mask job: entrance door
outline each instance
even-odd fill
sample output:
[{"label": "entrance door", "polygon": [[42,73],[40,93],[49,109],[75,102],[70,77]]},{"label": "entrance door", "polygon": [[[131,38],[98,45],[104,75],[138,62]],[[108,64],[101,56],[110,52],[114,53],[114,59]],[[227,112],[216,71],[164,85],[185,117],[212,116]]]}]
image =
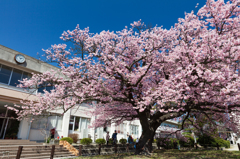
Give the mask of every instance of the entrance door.
[{"label": "entrance door", "polygon": [[70,117],[69,126],[69,134],[72,134],[74,130],[74,126],[75,120],[74,116],[72,116]]},{"label": "entrance door", "polygon": [[4,122],[4,118],[0,118],[0,139],[2,139],[4,131],[6,120]]}]

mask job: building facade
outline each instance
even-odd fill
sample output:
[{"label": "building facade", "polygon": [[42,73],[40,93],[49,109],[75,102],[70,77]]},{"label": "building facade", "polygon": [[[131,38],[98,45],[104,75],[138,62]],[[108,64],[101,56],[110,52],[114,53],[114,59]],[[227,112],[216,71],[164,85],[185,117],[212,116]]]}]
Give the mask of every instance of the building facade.
[{"label": "building facade", "polygon": [[[118,139],[127,138],[127,134],[131,134],[135,138],[140,138],[142,130],[140,122],[137,120],[130,122],[126,121],[119,125],[112,124],[104,128],[91,128],[87,127],[96,119],[85,111],[91,109],[88,104],[83,104],[78,107],[78,109],[71,109],[64,113],[61,109],[49,112],[49,114],[38,118],[32,121],[29,119],[24,119],[20,121],[16,120],[17,115],[12,110],[8,110],[5,105],[13,106],[15,104],[20,104],[20,100],[25,99],[36,99],[36,93],[43,93],[43,89],[49,90],[53,88],[43,88],[36,90],[26,90],[16,87],[19,82],[17,81],[26,78],[31,78],[31,73],[38,73],[40,74],[50,69],[57,70],[58,68],[16,51],[1,45],[0,46],[0,139],[17,137],[19,139],[27,139],[37,141],[44,141],[49,134],[49,131],[54,127],[56,130],[55,138],[60,137],[66,137],[70,134],[79,134],[79,139],[89,137],[94,141],[98,138],[105,138],[107,130],[111,134],[116,130],[118,134]],[[158,128],[158,133],[166,131],[170,127],[177,129],[177,123],[172,121],[168,121]]]}]

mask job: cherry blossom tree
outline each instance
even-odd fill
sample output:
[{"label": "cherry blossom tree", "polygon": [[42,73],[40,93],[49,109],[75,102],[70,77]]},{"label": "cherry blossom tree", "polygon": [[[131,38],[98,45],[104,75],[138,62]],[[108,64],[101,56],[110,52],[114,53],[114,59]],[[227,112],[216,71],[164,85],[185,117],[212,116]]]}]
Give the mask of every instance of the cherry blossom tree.
[{"label": "cherry blossom tree", "polygon": [[208,0],[205,5],[196,13],[186,13],[184,18],[179,18],[177,23],[171,29],[165,29],[157,26],[146,30],[138,29],[145,25],[140,21],[132,23],[131,26],[117,32],[103,31],[92,35],[88,28],[81,30],[78,25],[73,31],[63,32],[61,39],[83,44],[83,51],[89,54],[83,58],[73,54],[67,49],[65,44],[54,45],[49,49],[45,50],[48,59],[56,60],[60,67],[59,71],[49,71],[42,74],[33,74],[32,78],[21,81],[20,88],[35,88],[44,83],[56,86],[50,93],[46,91],[44,95],[38,94],[37,101],[29,100],[22,101],[22,105],[11,108],[17,111],[20,119],[30,114],[40,116],[42,112],[62,108],[64,112],[84,102],[96,101],[93,114],[97,116],[94,126],[102,126],[110,122],[120,123],[126,120],[139,119],[143,130],[136,152],[138,154],[149,138],[152,142],[157,128],[166,120],[183,116],[183,124],[190,115],[200,114],[211,120],[215,121],[224,116],[230,120],[229,124],[235,124],[239,121],[240,93],[239,89],[240,81],[238,74],[238,62],[240,54],[240,0],[232,0],[225,3],[223,0]]}]

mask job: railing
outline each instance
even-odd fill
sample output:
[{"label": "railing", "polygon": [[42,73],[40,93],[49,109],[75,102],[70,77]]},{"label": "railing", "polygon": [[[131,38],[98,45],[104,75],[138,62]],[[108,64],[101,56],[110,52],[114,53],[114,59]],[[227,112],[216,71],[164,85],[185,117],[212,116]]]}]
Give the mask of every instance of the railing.
[{"label": "railing", "polygon": [[[115,154],[118,153],[118,147],[119,149],[122,145],[121,146],[117,144],[113,144],[115,145],[109,145],[108,148],[111,149],[114,147],[114,152]],[[82,148],[84,147],[81,145],[80,144],[78,148],[79,152],[79,156],[82,156],[83,154],[83,150],[87,150]],[[102,151],[103,145],[99,144],[98,147],[96,145],[96,149],[99,149],[97,150],[98,154],[99,155],[100,155]],[[130,145],[128,144],[126,144],[126,152],[129,152]],[[105,148],[106,150],[106,147]]]},{"label": "railing", "polygon": [[[18,149],[16,159],[20,159],[22,153],[23,147],[24,146],[19,146]],[[52,145],[50,157],[50,159],[53,159],[55,150],[55,145]]]}]

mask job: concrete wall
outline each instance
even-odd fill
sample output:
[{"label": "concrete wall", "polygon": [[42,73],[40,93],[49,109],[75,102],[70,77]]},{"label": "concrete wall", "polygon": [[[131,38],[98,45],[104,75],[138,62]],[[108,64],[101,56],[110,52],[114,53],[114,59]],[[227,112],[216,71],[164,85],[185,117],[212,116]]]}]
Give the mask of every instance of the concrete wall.
[{"label": "concrete wall", "polygon": [[[0,63],[7,65],[11,67],[19,69],[30,73],[32,72],[37,73],[41,73],[51,70],[49,69],[58,70],[58,68],[52,65],[42,62],[41,61],[26,55],[17,51],[11,49],[4,46],[0,45]],[[14,58],[16,54],[20,54],[24,56],[26,60],[27,61],[23,64],[17,64]]]},{"label": "concrete wall", "polygon": [[21,121],[19,127],[19,131],[17,136],[19,137],[17,138],[24,139],[28,139],[28,133],[30,124],[29,120],[25,119]]}]

